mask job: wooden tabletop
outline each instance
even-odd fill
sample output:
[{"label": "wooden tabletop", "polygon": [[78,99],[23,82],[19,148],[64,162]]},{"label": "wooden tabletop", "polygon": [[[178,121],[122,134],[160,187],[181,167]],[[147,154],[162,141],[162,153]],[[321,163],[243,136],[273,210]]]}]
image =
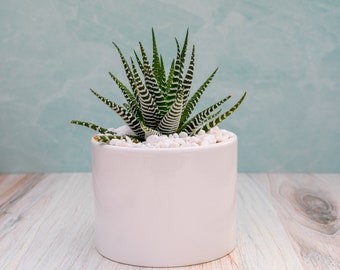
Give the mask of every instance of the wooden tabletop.
[{"label": "wooden tabletop", "polygon": [[[306,269],[340,269],[340,174],[238,174],[238,214],[237,247],[231,254],[219,260],[204,264],[175,269],[205,270],[214,269],[247,269],[276,270],[287,269],[291,270]],[[6,270],[19,269],[27,270],[76,269],[127,269],[134,270],[139,268],[112,262],[98,254],[94,246],[94,208],[91,173],[74,173],[72,174],[38,174],[0,175],[0,269]]]}]

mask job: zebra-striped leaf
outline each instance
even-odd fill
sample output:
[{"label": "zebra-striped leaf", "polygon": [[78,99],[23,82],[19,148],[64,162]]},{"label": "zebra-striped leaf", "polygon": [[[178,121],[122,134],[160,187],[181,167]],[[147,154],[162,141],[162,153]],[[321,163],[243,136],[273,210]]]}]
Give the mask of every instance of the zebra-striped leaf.
[{"label": "zebra-striped leaf", "polygon": [[145,86],[146,88],[149,92],[156,103],[161,115],[164,115],[166,112],[166,103],[162,93],[160,89],[156,78],[154,73],[152,71],[149,62],[148,58],[142,44],[143,43],[139,43],[143,61],[143,66],[142,71],[144,75],[145,81]]},{"label": "zebra-striped leaf", "polygon": [[86,127],[94,130],[102,134],[113,134],[115,133],[107,129],[97,125],[90,122],[88,122],[77,120],[73,120],[69,122],[72,124],[74,124]]},{"label": "zebra-striped leaf", "polygon": [[181,123],[184,123],[188,118],[194,109],[202,95],[211,81],[215,75],[218,69],[217,67],[215,70],[208,78],[199,88],[190,99],[184,109],[181,119]]},{"label": "zebra-striped leaf", "polygon": [[134,88],[133,74],[132,73],[131,69],[126,60],[120,49],[116,43],[114,42],[112,42],[113,44],[116,48],[120,56],[125,72],[128,79],[131,87]]},{"label": "zebra-striped leaf", "polygon": [[187,103],[190,92],[191,86],[193,79],[194,70],[195,54],[195,46],[193,46],[189,65],[185,76],[182,84],[183,92],[183,110]]},{"label": "zebra-striped leaf", "polygon": [[227,97],[214,104],[202,111],[197,114],[192,118],[185,124],[180,128],[180,131],[183,131],[191,135],[195,134],[197,130],[200,130],[202,126],[207,120],[211,119],[211,113],[213,112],[229,99],[232,96],[227,96]]},{"label": "zebra-striped leaf", "polygon": [[208,131],[210,129],[214,127],[220,123],[228,117],[240,106],[244,99],[247,93],[246,91],[243,95],[233,107],[229,110],[219,116],[202,127],[202,128],[204,131]]},{"label": "zebra-striped leaf", "polygon": [[173,75],[172,82],[170,89],[167,93],[167,99],[168,107],[170,107],[174,102],[177,96],[179,91],[182,89],[183,73],[186,52],[187,48],[188,40],[188,31],[187,29],[185,40],[183,46],[181,51],[181,49],[179,43],[177,39],[175,39],[177,48],[177,54],[175,63],[174,67],[174,71]]},{"label": "zebra-striped leaf", "polygon": [[143,63],[140,59],[136,51],[134,51],[134,54],[138,65],[141,71],[143,71],[143,67],[144,69],[143,64]]},{"label": "zebra-striped leaf", "polygon": [[128,110],[121,106],[105,98],[96,92],[94,90],[90,89],[92,93],[108,106],[123,119],[123,120],[137,136],[144,136],[144,133],[139,124],[139,122],[138,118],[131,114]]},{"label": "zebra-striped leaf", "polygon": [[109,143],[112,139],[120,139],[118,140],[126,139],[127,137],[131,139],[132,142],[137,143],[141,141],[137,138],[129,136],[110,135],[97,135],[93,137],[96,141],[105,143]]},{"label": "zebra-striped leaf", "polygon": [[165,116],[164,116],[157,129],[163,134],[171,134],[176,132],[179,126],[182,110],[183,98],[183,94],[184,93],[180,92],[174,103],[172,105]]},{"label": "zebra-striped leaf", "polygon": [[136,84],[136,92],[138,97],[139,105],[144,122],[148,127],[152,128],[156,128],[161,118],[159,110],[154,99],[150,93],[148,87],[147,89],[141,80],[141,79],[137,71],[133,62],[133,60],[131,60],[132,63],[134,80]]},{"label": "zebra-striped leaf", "polygon": [[141,115],[138,104],[135,97],[127,87],[115,76],[110,72],[109,71],[110,76],[121,90],[125,98],[128,103],[130,112],[136,117],[139,118]]},{"label": "zebra-striped leaf", "polygon": [[165,96],[165,99],[167,99],[168,94],[170,91],[171,86],[173,81],[174,73],[175,61],[173,60],[171,64],[171,66],[169,72],[168,79],[166,81],[165,87],[165,91],[163,95]]},{"label": "zebra-striped leaf", "polygon": [[166,92],[166,75],[165,68],[162,56],[160,54],[160,64],[161,74],[159,83],[159,87],[163,95],[163,98]]},{"label": "zebra-striped leaf", "polygon": [[169,91],[167,91],[167,96],[166,96],[168,108],[170,108],[170,107],[174,102],[178,93],[178,91],[181,85],[182,75],[180,71],[181,65],[180,61],[181,61],[180,47],[178,42],[176,39],[177,51],[177,55],[176,60],[174,66],[172,77],[171,85],[169,89]]},{"label": "zebra-striped leaf", "polygon": [[152,69],[159,86],[161,89],[161,86],[163,82],[164,75],[164,70],[162,67],[161,59],[160,58],[158,52],[157,44],[153,28],[152,31],[152,38],[153,54]]},{"label": "zebra-striped leaf", "polygon": [[141,121],[140,125],[145,134],[145,139],[150,136],[153,135],[159,135],[157,136],[163,135],[158,131],[148,127],[142,122]]}]

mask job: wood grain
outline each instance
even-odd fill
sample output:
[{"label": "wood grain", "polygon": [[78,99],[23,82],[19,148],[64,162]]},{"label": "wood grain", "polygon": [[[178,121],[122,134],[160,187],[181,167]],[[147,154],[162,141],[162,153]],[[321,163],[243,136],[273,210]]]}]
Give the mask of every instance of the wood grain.
[{"label": "wood grain", "polygon": [[[285,269],[293,270],[304,269],[340,269],[339,258],[339,241],[340,175],[274,174],[240,174],[238,178],[238,241],[236,249],[229,255],[215,261],[199,265],[176,268],[185,270],[240,269],[280,270]],[[85,173],[55,174],[0,175],[0,269],[6,270],[19,269],[29,270],[50,269],[124,269],[131,270],[156,268],[141,268],[115,263],[104,258],[97,253],[94,246],[93,218],[94,214],[91,174]]]},{"label": "wood grain", "polygon": [[340,215],[339,211],[340,203],[340,179],[339,175],[317,175],[293,174],[291,175],[269,175],[268,180],[270,184],[270,190],[275,200],[274,204],[278,212],[283,225],[289,236],[295,250],[299,256],[301,262],[306,269],[340,269]]}]

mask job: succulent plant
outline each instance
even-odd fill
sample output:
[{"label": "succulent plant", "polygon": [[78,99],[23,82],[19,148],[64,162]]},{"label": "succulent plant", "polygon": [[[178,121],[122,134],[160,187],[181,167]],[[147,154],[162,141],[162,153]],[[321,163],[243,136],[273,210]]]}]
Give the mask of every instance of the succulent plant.
[{"label": "succulent plant", "polygon": [[[226,97],[196,114],[191,116],[199,100],[218,70],[216,68],[191,97],[190,90],[192,85],[195,62],[195,47],[193,44],[189,62],[185,68],[188,43],[188,29],[184,41],[182,48],[176,38],[177,54],[171,64],[169,72],[166,72],[162,56],[159,54],[155,36],[152,28],[152,61],[151,63],[141,42],[139,42],[140,52],[140,56],[134,51],[135,58],[130,57],[130,65],[121,50],[114,41],[113,44],[118,52],[124,68],[130,88],[128,87],[113,74],[109,72],[110,76],[122,92],[127,102],[121,105],[107,99],[92,89],[90,89],[92,93],[121,117],[123,121],[127,124],[134,134],[129,136],[134,142],[143,141],[150,135],[156,134],[159,135],[163,134],[167,135],[175,133],[184,132],[191,136],[195,135],[201,130],[207,131],[218,124],[223,121],[235,111],[244,100],[246,93],[229,109],[223,112],[220,108],[231,96]],[[99,132],[101,134],[94,137],[97,141],[108,142],[114,138],[120,139],[129,135],[118,136],[115,132],[92,123],[72,119],[71,123],[87,127]]]}]

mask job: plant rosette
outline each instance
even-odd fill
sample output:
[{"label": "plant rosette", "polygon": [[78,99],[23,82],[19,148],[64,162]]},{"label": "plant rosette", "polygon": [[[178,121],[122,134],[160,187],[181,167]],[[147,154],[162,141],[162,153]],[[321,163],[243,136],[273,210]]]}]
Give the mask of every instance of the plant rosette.
[{"label": "plant rosette", "polygon": [[195,107],[217,71],[217,68],[190,97],[190,92],[193,76],[195,57],[195,46],[192,47],[190,60],[186,68],[185,62],[188,40],[188,30],[182,48],[176,38],[177,53],[167,74],[162,57],[158,52],[154,31],[152,30],[153,57],[150,64],[143,45],[139,43],[141,56],[134,52],[135,60],[131,59],[129,64],[117,44],[113,43],[120,56],[130,88],[110,72],[110,76],[124,95],[127,102],[121,105],[107,99],[91,89],[90,91],[122,118],[126,125],[116,129],[107,129],[92,123],[72,119],[71,123],[87,127],[99,132],[91,139],[92,166],[95,200],[96,247],[99,253],[113,261],[133,265],[153,267],[163,267],[182,266],[203,263],[220,258],[231,252],[235,246],[236,205],[235,200],[237,173],[237,136],[233,133],[216,126],[233,113],[244,100],[246,93],[229,109],[222,111],[221,106],[231,97],[228,96],[192,116]]}]

